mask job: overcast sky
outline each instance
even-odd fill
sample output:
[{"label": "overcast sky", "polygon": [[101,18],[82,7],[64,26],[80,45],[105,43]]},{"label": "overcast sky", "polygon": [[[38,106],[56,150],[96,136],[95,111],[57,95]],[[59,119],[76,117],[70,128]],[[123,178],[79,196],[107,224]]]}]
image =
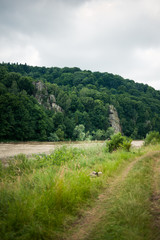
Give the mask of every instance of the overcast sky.
[{"label": "overcast sky", "polygon": [[0,0],[0,62],[13,62],[24,63],[35,66],[79,67],[84,70],[107,72],[120,75],[125,78],[129,78],[138,82],[145,83],[159,90],[160,90],[160,0]]}]

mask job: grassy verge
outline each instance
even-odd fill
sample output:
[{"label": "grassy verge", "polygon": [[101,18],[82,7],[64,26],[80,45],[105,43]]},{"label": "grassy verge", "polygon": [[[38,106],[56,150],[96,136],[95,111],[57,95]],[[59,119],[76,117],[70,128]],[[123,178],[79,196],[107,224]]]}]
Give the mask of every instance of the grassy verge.
[{"label": "grassy verge", "polygon": [[[106,209],[106,215],[96,228],[91,234],[88,239],[97,240],[101,240],[105,239],[112,240],[146,240],[157,239],[159,238],[154,238],[153,234],[152,223],[153,219],[151,215],[151,196],[153,192],[153,163],[154,157],[160,157],[160,152],[149,156],[141,159],[133,168],[124,182],[120,184],[118,189],[114,192],[104,207]],[[158,149],[160,147],[154,146],[156,147],[149,147],[148,149],[149,151]]]},{"label": "grassy verge", "polygon": [[[2,166],[0,168],[0,239],[7,240],[26,240],[30,239],[34,240],[47,239],[59,239],[61,234],[70,223],[74,221],[77,216],[81,214],[82,209],[98,196],[98,194],[103,188],[109,176],[113,175],[118,169],[126,164],[138,155],[140,154],[140,152],[134,153],[120,151],[112,154],[106,153],[102,148],[97,146],[97,148],[90,148],[86,150],[73,148],[66,148],[64,147],[57,150],[50,155],[36,155],[29,159],[24,155],[19,155],[12,160],[7,168]],[[102,171],[103,175],[100,177],[92,178],[88,175],[93,171]]]}]

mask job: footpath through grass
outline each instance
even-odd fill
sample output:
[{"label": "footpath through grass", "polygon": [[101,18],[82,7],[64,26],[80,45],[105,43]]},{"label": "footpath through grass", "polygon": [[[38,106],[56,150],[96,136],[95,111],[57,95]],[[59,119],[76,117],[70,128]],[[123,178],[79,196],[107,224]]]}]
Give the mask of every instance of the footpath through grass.
[{"label": "footpath through grass", "polygon": [[[117,187],[106,202],[103,207],[106,212],[103,218],[86,239],[87,240],[101,240],[105,239],[110,240],[156,240],[160,239],[160,233],[159,229],[160,225],[160,220],[159,222],[159,226],[155,228],[154,224],[155,218],[152,213],[152,197],[154,194],[154,161],[160,158],[160,151],[155,151],[160,149],[159,145],[155,147],[149,147],[148,149],[149,153],[138,161],[131,170],[128,175],[124,182],[120,182]],[[159,205],[159,213],[160,211],[160,203]]]},{"label": "footpath through grass", "polygon": [[[39,240],[60,239],[63,234],[69,225],[73,223],[82,213],[84,208],[90,205],[93,201],[103,189],[106,184],[106,180],[111,176],[119,169],[125,166],[137,156],[141,154],[140,151],[134,152],[125,152],[121,151],[112,153],[106,153],[102,147],[93,147],[95,148],[81,149],[64,147],[55,151],[50,155],[36,155],[29,159],[24,155],[19,155],[11,160],[8,167],[0,166],[0,239],[7,240]],[[101,177],[91,178],[89,174],[93,171],[103,171]]]}]

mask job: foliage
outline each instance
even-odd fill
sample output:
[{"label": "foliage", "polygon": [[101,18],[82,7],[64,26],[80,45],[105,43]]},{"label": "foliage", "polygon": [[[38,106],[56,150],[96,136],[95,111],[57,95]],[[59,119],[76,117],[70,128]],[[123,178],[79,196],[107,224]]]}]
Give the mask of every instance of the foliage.
[{"label": "foliage", "polygon": [[77,125],[74,130],[73,133],[74,138],[80,141],[83,141],[85,138],[85,131],[84,133],[85,129],[85,128],[83,124],[79,124],[81,125]]},{"label": "foliage", "polygon": [[103,208],[107,209],[105,216],[102,219],[91,234],[88,239],[99,240],[112,239],[125,240],[132,239],[136,240],[141,239],[150,240],[159,238],[159,228],[157,227],[158,230],[156,234],[153,229],[153,219],[151,215],[151,199],[152,195],[153,171],[153,165],[154,153],[148,157],[143,157],[134,167],[123,183],[119,184],[118,191],[116,190],[109,198],[106,205],[104,204]]},{"label": "foliage", "polygon": [[48,141],[53,142],[55,142],[60,140],[56,133],[50,133],[50,136],[48,137]]},{"label": "foliage", "polygon": [[155,131],[151,131],[153,132],[149,132],[146,136],[144,144],[147,145],[151,144],[155,144],[160,143],[160,133]]},{"label": "foliage", "polygon": [[114,128],[110,127],[109,127],[106,132],[105,137],[108,138],[110,138],[113,134],[114,136]]},{"label": "foliage", "polygon": [[65,163],[69,161],[74,160],[79,156],[80,152],[78,149],[74,148],[75,149],[69,148],[68,148],[64,146],[57,149],[52,153],[49,155],[43,154],[45,155],[37,156],[36,158],[38,161],[38,165],[39,163],[41,167],[47,166],[54,165],[60,166],[65,164]]},{"label": "foliage", "polygon": [[111,140],[107,141],[106,144],[106,151],[111,153],[112,152],[120,148],[125,149],[123,150],[129,151],[130,149],[132,140],[126,137],[127,136],[122,136],[122,134],[120,133],[116,133],[118,134],[115,134],[111,136]]},{"label": "foliage", "polygon": [[104,135],[105,135],[105,131],[100,129],[99,129],[95,132],[94,137],[95,140],[99,140],[103,139]]},{"label": "foliage", "polygon": [[[136,156],[135,154],[126,152],[116,152],[111,155],[103,151],[102,148],[98,146],[86,150],[74,148],[75,149],[62,147],[58,149],[50,155],[36,155],[29,159],[24,155],[19,155],[12,160],[7,168],[2,166],[0,180],[0,238],[4,240],[33,239],[60,239],[58,235],[62,235],[69,223],[75,220],[76,216],[81,214],[81,209],[85,207],[92,200],[96,198],[99,192],[106,184],[106,179],[130,159]],[[104,172],[103,173],[102,177],[92,179],[89,175],[92,170]]]},{"label": "foliage", "polygon": [[[60,141],[67,140],[89,139],[93,139],[104,140],[108,138],[113,134],[109,120],[109,105],[113,105],[117,109],[124,135],[136,139],[143,139],[149,131],[160,131],[160,91],[157,91],[147,85],[139,84],[114,74],[87,71],[83,71],[78,68],[60,68],[54,67],[50,68],[42,67],[34,67],[23,64],[9,64],[2,63],[0,66],[0,122],[1,126],[0,141],[13,140],[24,141],[33,140],[46,141],[52,139],[57,141],[57,136]],[[84,125],[85,129],[81,135],[75,133],[75,128],[80,125]]]}]

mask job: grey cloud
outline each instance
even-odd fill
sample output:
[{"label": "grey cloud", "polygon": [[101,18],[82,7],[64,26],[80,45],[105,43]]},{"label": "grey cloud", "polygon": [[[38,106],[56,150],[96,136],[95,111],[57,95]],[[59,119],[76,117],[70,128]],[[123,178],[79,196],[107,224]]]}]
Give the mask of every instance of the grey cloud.
[{"label": "grey cloud", "polygon": [[27,32],[28,34],[32,34],[38,32],[45,32],[46,29],[50,29],[52,26],[55,30],[57,26],[57,22],[59,22],[58,26],[61,22],[64,24],[66,20],[67,16],[67,11],[62,8],[58,3],[58,5],[54,5],[54,1],[48,8],[48,4],[44,1],[23,1],[25,2],[17,1],[13,1],[14,4],[9,7],[8,9],[6,4],[5,9],[0,15],[1,25],[3,26],[5,25],[9,30],[12,29],[16,31]]},{"label": "grey cloud", "polygon": [[89,69],[95,71],[105,71],[112,72],[137,81],[146,82],[155,87],[160,89],[157,83],[160,78],[159,68],[160,60],[160,34],[159,30],[160,26],[160,4],[158,0],[125,0],[30,0],[26,1],[20,0],[0,0],[0,29],[1,33],[0,40],[0,50],[1,54],[0,61],[7,61],[26,62],[29,64],[49,66],[77,66],[83,69]]}]

